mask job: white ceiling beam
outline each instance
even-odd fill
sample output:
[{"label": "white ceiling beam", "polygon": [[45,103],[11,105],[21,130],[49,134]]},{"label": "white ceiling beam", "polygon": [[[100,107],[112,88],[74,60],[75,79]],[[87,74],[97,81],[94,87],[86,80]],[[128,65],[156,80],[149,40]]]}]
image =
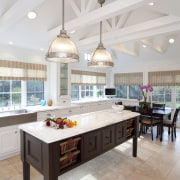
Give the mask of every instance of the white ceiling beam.
[{"label": "white ceiling beam", "polygon": [[112,29],[111,25],[110,25],[108,20],[104,20],[106,21],[103,21],[103,24],[106,30],[107,31],[111,31]]},{"label": "white ceiling beam", "polygon": [[[103,36],[103,42],[109,42],[109,44],[113,44],[113,42],[124,42],[131,39],[132,38],[134,39],[142,38],[158,34],[163,34],[164,31],[162,29],[166,29],[165,31],[170,32],[174,29],[173,28],[180,30],[180,27],[176,28],[177,27],[177,23],[180,23],[180,17],[170,16],[166,16],[153,20],[152,20],[134,25],[127,27],[124,28],[119,30],[115,30],[111,32],[104,33]],[[84,46],[96,43],[98,42],[98,36],[99,35],[95,36],[81,40],[78,42],[78,46]],[[162,33],[160,32],[159,31],[160,28],[162,31]]]},{"label": "white ceiling beam", "polygon": [[[98,23],[99,22],[102,20],[104,20],[120,14],[120,13],[122,14],[126,12],[130,11],[147,4],[147,3],[151,1],[151,0],[117,0],[113,2],[103,6],[103,7],[97,9],[75,19],[66,23],[65,24],[66,30],[76,29],[75,30],[85,27],[86,26],[87,26]],[[57,34],[61,28],[61,26],[57,26],[57,27],[49,29],[48,31],[53,34]],[[74,1],[70,1],[71,7],[73,3],[74,5]],[[78,8],[76,7],[75,7],[73,8]],[[154,0],[156,1],[158,0]]]},{"label": "white ceiling beam", "polygon": [[112,17],[112,28],[113,30],[116,29],[116,17]]},{"label": "white ceiling beam", "polygon": [[85,0],[81,0],[81,14],[84,14],[86,11],[86,6],[85,2],[87,2]]},{"label": "white ceiling beam", "polygon": [[5,29],[9,28],[24,17],[26,16],[29,11],[33,10],[45,1],[46,0],[38,0],[34,1],[24,0],[18,0],[1,16],[0,21],[0,30],[7,30]]},{"label": "white ceiling beam", "polygon": [[120,17],[117,23],[116,28],[118,29],[124,27],[132,12],[132,11],[129,12],[124,14],[120,16]]},{"label": "white ceiling beam", "polygon": [[91,0],[89,0],[86,8],[86,12],[89,12],[92,6],[93,1]]},{"label": "white ceiling beam", "polygon": [[76,1],[72,0],[70,1],[70,5],[72,8],[77,17],[79,17],[81,14],[81,12],[79,8],[75,2]]},{"label": "white ceiling beam", "polygon": [[112,49],[119,51],[132,56],[139,56],[140,52],[140,44],[138,42],[134,42],[136,43],[131,44],[131,47],[128,47],[128,45],[123,43],[124,44],[120,44],[118,45],[112,46]]}]

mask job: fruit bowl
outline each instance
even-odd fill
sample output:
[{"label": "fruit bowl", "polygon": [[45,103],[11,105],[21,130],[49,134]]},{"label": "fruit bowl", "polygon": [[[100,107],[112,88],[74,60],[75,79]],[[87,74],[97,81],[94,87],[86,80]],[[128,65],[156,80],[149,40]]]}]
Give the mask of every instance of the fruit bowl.
[{"label": "fruit bowl", "polygon": [[112,105],[112,109],[117,112],[121,112],[124,108],[124,106],[122,105]]}]

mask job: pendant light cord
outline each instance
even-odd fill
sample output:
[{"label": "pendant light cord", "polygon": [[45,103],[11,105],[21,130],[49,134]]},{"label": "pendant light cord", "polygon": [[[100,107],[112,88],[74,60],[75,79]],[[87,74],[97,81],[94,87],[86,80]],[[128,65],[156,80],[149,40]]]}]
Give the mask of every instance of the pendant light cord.
[{"label": "pendant light cord", "polygon": [[62,0],[62,30],[64,30],[64,0]]},{"label": "pendant light cord", "polygon": [[[102,45],[102,21],[100,21],[100,45]],[[100,0],[98,1],[100,4],[101,9],[102,8],[102,4],[106,1],[104,0]]]}]

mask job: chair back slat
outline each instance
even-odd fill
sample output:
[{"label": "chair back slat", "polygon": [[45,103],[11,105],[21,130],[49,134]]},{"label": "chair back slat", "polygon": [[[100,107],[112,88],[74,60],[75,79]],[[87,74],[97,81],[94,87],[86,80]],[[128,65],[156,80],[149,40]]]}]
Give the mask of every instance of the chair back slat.
[{"label": "chair back slat", "polygon": [[176,108],[173,118],[173,124],[175,124],[177,120],[178,114],[180,110],[180,108]]}]

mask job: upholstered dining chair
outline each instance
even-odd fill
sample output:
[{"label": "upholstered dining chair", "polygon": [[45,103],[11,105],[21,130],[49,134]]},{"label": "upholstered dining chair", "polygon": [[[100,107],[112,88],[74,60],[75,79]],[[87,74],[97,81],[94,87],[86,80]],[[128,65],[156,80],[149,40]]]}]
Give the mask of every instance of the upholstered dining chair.
[{"label": "upholstered dining chair", "polygon": [[140,125],[139,136],[140,136],[142,132],[146,133],[148,128],[150,128],[151,133],[151,137],[153,141],[153,129],[156,125],[157,129],[157,133],[156,138],[158,137],[159,132],[160,118],[152,115],[152,110],[153,109],[149,108],[145,115],[144,110],[142,115],[141,113],[140,120]]},{"label": "upholstered dining chair", "polygon": [[168,135],[172,134],[171,135],[171,140],[173,141],[175,136],[176,139],[176,123],[178,115],[179,111],[180,113],[180,108],[176,108],[173,118],[169,120],[163,120],[163,128],[166,127],[168,127]]}]

